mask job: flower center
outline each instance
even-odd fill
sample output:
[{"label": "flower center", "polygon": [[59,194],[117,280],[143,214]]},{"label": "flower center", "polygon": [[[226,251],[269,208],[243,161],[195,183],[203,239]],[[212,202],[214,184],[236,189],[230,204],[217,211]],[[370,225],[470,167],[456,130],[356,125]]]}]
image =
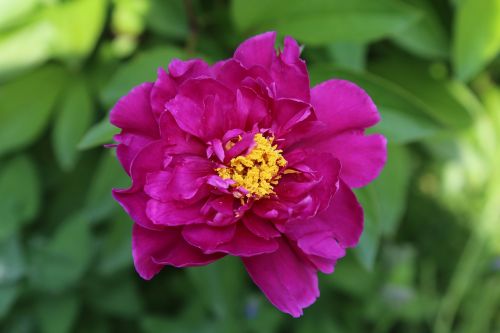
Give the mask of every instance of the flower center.
[{"label": "flower center", "polygon": [[240,187],[249,192],[245,196],[250,197],[254,196],[258,198],[266,196],[274,193],[273,188],[281,177],[279,174],[280,169],[288,163],[282,155],[282,150],[276,149],[278,145],[272,145],[274,137],[266,138],[259,133],[254,136],[254,140],[256,144],[249,154],[231,159],[228,167],[217,168],[216,170],[221,178],[234,180],[236,182],[232,186],[237,188]]}]

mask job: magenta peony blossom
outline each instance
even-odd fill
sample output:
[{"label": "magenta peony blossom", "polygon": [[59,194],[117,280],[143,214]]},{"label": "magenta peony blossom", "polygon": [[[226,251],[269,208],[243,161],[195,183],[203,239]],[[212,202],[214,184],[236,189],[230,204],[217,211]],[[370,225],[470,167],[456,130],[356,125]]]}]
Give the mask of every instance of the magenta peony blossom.
[{"label": "magenta peony blossom", "polygon": [[113,195],[135,222],[132,232],[132,250],[136,270],[143,279],[150,279],[166,265],[181,267],[204,265],[228,255],[240,257],[251,278],[277,308],[296,317],[319,296],[317,272],[332,273],[337,260],[344,256],[347,248],[356,246],[363,229],[363,212],[351,188],[364,186],[378,176],[386,160],[386,139],[379,134],[365,135],[364,130],[378,122],[380,118],[375,105],[364,91],[352,83],[341,80],[328,80],[311,89],[305,62],[299,58],[301,49],[291,37],[285,38],[283,51],[276,52],[274,48],[276,33],[268,32],[249,39],[238,47],[233,57],[210,66],[201,60],[173,60],[166,71],[160,67],[156,82],[140,84],[119,100],[111,112],[111,123],[123,130],[116,137],[118,158],[133,182],[129,189],[113,190]]}]

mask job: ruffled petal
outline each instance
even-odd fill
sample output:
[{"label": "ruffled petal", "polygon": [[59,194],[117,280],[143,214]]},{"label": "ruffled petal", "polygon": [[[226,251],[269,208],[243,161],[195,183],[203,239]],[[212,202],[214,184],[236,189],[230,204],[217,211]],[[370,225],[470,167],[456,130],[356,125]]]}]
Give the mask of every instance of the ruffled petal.
[{"label": "ruffled petal", "polygon": [[170,112],[166,112],[161,115],[159,122],[161,135],[162,138],[168,146],[168,154],[191,154],[193,155],[204,156],[206,151],[206,145],[196,137],[181,129]]},{"label": "ruffled petal", "polygon": [[279,99],[274,103],[273,108],[273,126],[274,132],[278,138],[283,136],[289,132],[294,127],[309,118],[312,114],[311,106],[307,103],[301,101],[290,99]]},{"label": "ruffled petal", "polygon": [[210,66],[206,62],[201,59],[194,59],[185,61],[178,59],[173,59],[168,66],[168,70],[170,75],[176,82],[179,85],[190,79],[202,77],[211,77],[211,73]]},{"label": "ruffled petal", "polygon": [[204,254],[198,249],[186,243],[181,235],[180,229],[176,228],[171,228],[160,231],[153,231],[134,224],[132,231],[132,251],[135,267],[140,276],[144,279],[149,280],[161,270],[165,265],[169,265],[177,267],[183,267],[204,265],[212,262],[222,257],[224,254],[218,254],[208,255]]},{"label": "ruffled petal", "polygon": [[110,113],[110,122],[125,131],[149,137],[155,138],[159,138],[159,130],[158,125],[152,113],[150,102],[150,95],[153,84],[151,83],[144,83],[134,88],[117,102]]},{"label": "ruffled petal", "polygon": [[213,173],[215,168],[214,163],[206,159],[196,156],[191,156],[190,155],[173,157],[166,169],[155,173],[150,173],[147,175],[146,184],[144,188],[145,192],[153,198],[162,201],[181,200],[185,202],[197,201],[201,198],[208,196],[208,188],[206,185],[207,177]]},{"label": "ruffled petal", "polygon": [[386,161],[387,156],[386,139],[382,135],[374,134],[366,136],[358,132],[346,132],[315,143],[311,142],[309,145],[314,147],[315,150],[330,153],[340,160],[342,168],[341,173],[341,178],[351,187],[361,187],[366,185],[376,178],[380,173]]},{"label": "ruffled petal", "polygon": [[267,239],[274,238],[280,236],[280,232],[274,227],[273,223],[267,220],[261,218],[253,214],[247,214],[243,217],[242,221],[247,229],[255,235],[262,238]]},{"label": "ruffled petal", "polygon": [[235,234],[236,228],[235,224],[224,226],[212,226],[205,224],[196,224],[194,225],[188,225],[183,228],[182,235],[188,243],[199,248],[204,252],[209,253],[213,252],[218,246],[231,240]]},{"label": "ruffled petal", "polygon": [[316,270],[312,264],[293,249],[287,240],[281,238],[276,239],[280,247],[275,252],[261,255],[243,258],[242,259],[249,274],[254,282],[262,291],[273,305],[282,311],[288,313],[294,317],[300,317],[303,312],[303,308],[307,307],[313,303],[319,295],[318,282]]},{"label": "ruffled petal", "polygon": [[234,54],[234,58],[240,62],[244,66],[248,68],[255,66],[261,66],[268,69],[271,65],[273,60],[276,56],[275,46],[276,32],[267,32],[248,39],[239,45]]},{"label": "ruffled petal", "polygon": [[194,79],[187,82],[181,87],[178,95],[173,99],[166,103],[166,107],[171,113],[175,119],[179,127],[183,130],[206,141],[213,139],[222,137],[226,131],[235,128],[239,122],[239,118],[234,109],[235,96],[228,89],[218,82],[209,78],[203,79]]},{"label": "ruffled petal", "polygon": [[148,173],[161,171],[164,162],[163,160],[165,144],[161,141],[156,141],[149,144],[137,153],[137,155],[131,163],[130,172],[132,180],[131,186],[127,189],[113,189],[112,195],[115,199],[131,217],[137,223],[147,228],[154,229],[162,229],[158,226],[155,226],[146,214],[146,207],[149,197],[143,192],[143,188],[146,182],[146,178]]},{"label": "ruffled petal", "polygon": [[114,140],[118,143],[116,150],[117,157],[124,170],[130,175],[130,169],[132,162],[143,148],[154,141],[151,137],[130,133],[126,131],[121,131],[123,132],[114,136]]},{"label": "ruffled petal", "polygon": [[276,98],[292,98],[306,102],[310,102],[310,83],[306,65],[304,61],[299,58],[300,54],[300,49],[296,41],[290,37],[286,37],[284,41],[284,48],[279,57],[275,57],[271,68],[271,73],[274,83]]},{"label": "ruffled petal", "polygon": [[362,130],[372,126],[380,121],[380,116],[374,103],[367,93],[356,85],[348,81],[335,79],[324,82],[314,87],[311,91],[311,103],[315,110],[317,117],[327,125],[327,131],[329,135],[350,130]]},{"label": "ruffled petal", "polygon": [[155,225],[164,226],[177,226],[194,224],[207,222],[205,218],[200,211],[200,204],[196,204],[187,205],[182,202],[178,202],[172,201],[164,202],[152,199],[147,202],[146,211],[147,216]]},{"label": "ruffled petal", "polygon": [[234,236],[228,241],[219,245],[212,249],[204,252],[206,253],[223,252],[235,256],[246,257],[264,254],[265,253],[272,253],[278,249],[278,244],[275,239],[266,239],[256,236],[248,230],[244,225],[237,224]]},{"label": "ruffled petal", "polygon": [[177,90],[177,85],[175,81],[168,74],[163,68],[159,68],[157,78],[151,91],[151,102],[152,110],[157,119],[164,113],[165,109],[165,104],[170,100],[176,96]]},{"label": "ruffled petal", "polygon": [[[354,194],[348,186],[342,181],[340,181],[338,190],[333,196],[328,208],[313,219],[300,221],[294,221],[286,225],[286,229],[285,233],[292,239],[299,240],[306,236],[309,237],[317,237],[318,242],[330,237],[334,239],[344,248],[356,246],[363,230],[363,211]],[[314,254],[319,255],[316,251]]]}]

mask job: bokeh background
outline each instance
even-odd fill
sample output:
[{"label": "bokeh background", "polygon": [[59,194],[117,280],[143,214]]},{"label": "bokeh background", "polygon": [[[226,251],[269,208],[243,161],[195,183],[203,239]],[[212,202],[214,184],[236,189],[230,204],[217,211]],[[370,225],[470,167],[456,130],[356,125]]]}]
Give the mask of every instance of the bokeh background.
[{"label": "bokeh background", "polygon": [[[0,332],[15,333],[119,332],[174,333],[289,332],[293,333],[396,332],[475,333],[500,332],[500,0],[235,0],[231,1],[171,0],[0,0]],[[237,258],[228,258],[207,267],[191,269],[166,268],[149,283],[140,279],[132,266],[130,243],[131,221],[111,198],[110,189],[129,185],[111,150],[102,148],[117,130],[108,123],[107,113],[120,96],[141,82],[154,80],[158,66],[166,67],[171,59],[201,57],[210,62],[229,57],[239,42],[256,33],[272,30],[292,35],[302,44],[313,84],[334,77],[349,79],[367,90],[380,109],[383,120],[373,131],[385,134],[389,141],[388,163],[378,181],[356,192],[365,209],[366,228],[359,247],[348,252],[332,276],[321,276],[321,298],[299,319],[293,319],[273,308],[251,282]]]}]

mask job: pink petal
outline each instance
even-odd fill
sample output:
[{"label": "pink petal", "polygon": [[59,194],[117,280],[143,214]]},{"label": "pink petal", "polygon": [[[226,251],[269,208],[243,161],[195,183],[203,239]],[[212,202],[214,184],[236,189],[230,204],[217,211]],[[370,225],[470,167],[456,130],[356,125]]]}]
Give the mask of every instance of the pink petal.
[{"label": "pink petal", "polygon": [[113,198],[121,205],[124,210],[131,218],[135,223],[145,228],[153,230],[163,230],[164,226],[159,225],[155,225],[146,214],[146,210],[147,204],[150,199],[144,192],[140,191],[135,191],[129,192],[126,190],[121,190],[113,189],[112,192]]},{"label": "pink petal", "polygon": [[206,145],[196,137],[189,134],[180,128],[176,122],[173,116],[170,112],[166,112],[161,115],[159,120],[161,136],[168,146],[168,152],[171,154],[188,154],[202,156],[205,154],[206,149]]},{"label": "pink petal", "polygon": [[274,238],[280,236],[280,232],[274,227],[273,223],[267,220],[261,218],[253,214],[247,214],[243,217],[242,221],[247,229],[257,236],[265,239],[269,239]]},{"label": "pink petal", "polygon": [[265,68],[269,68],[273,60],[276,56],[275,46],[276,32],[267,32],[248,39],[239,45],[234,54],[235,59],[242,63],[242,65],[248,68],[255,66],[261,66]]},{"label": "pink petal", "polygon": [[278,249],[278,244],[275,239],[265,239],[256,236],[244,226],[238,223],[234,236],[227,242],[221,244],[210,250],[204,252],[207,253],[221,252],[236,256],[245,257],[259,255],[266,253],[272,253]]},{"label": "pink petal", "polygon": [[201,59],[194,59],[185,61],[178,59],[173,59],[168,66],[168,71],[171,76],[177,83],[179,85],[190,79],[202,77],[207,77],[211,76],[210,66],[205,62]]},{"label": "pink petal", "polygon": [[266,101],[252,90],[244,87],[237,90],[236,95],[236,114],[239,119],[238,124],[241,125],[236,128],[246,129],[248,130],[252,128],[253,125],[259,122],[266,117],[269,116],[269,107]]},{"label": "pink petal", "polygon": [[160,231],[155,231],[143,228],[135,223],[132,230],[132,251],[135,267],[140,276],[144,279],[149,280],[161,270],[166,265],[178,267],[196,266],[208,264],[222,257],[223,254],[206,255],[196,248],[191,246],[184,241],[179,228],[171,228]]},{"label": "pink petal", "polygon": [[[309,220],[295,221],[287,224],[285,233],[292,239],[299,240],[305,237],[317,236],[318,242],[326,238],[331,237],[337,240],[342,247],[353,247],[357,245],[363,229],[363,211],[354,194],[344,182],[340,180],[339,188],[332,198],[329,207],[324,211],[314,218]],[[314,254],[319,255],[316,251]]]},{"label": "pink petal", "polygon": [[308,103],[310,100],[310,83],[306,65],[304,61],[298,57],[299,53],[298,46],[294,40],[288,37],[285,41],[285,47],[284,51],[279,58],[274,59],[271,69],[271,75],[275,84],[276,98],[291,98],[303,101]]},{"label": "pink petal", "polygon": [[147,202],[146,210],[146,214],[155,225],[164,226],[177,226],[201,223],[207,221],[200,211],[200,204],[185,205],[181,202],[177,202],[173,201],[163,202],[153,199],[152,199]]},{"label": "pink petal", "polygon": [[117,102],[110,113],[110,122],[114,125],[128,132],[131,132],[154,138],[159,138],[159,130],[158,125],[152,113],[150,102],[150,95],[153,84],[151,83],[144,83],[134,88]]},{"label": "pink petal", "polygon": [[255,283],[263,292],[272,304],[282,311],[290,314],[294,317],[302,316],[303,308],[310,306],[316,299],[319,295],[318,282],[316,270],[308,260],[306,260],[294,250],[286,239],[278,238],[279,249],[272,253],[250,257],[242,258],[244,264],[250,276]]},{"label": "pink petal", "polygon": [[234,129],[238,124],[238,118],[234,110],[234,106],[235,96],[228,89],[218,82],[212,79],[207,78],[203,79],[194,79],[190,80],[181,86],[179,94],[173,99],[166,104],[167,109],[171,112],[180,128],[185,131],[206,141],[213,139],[222,137],[227,130]]},{"label": "pink petal", "polygon": [[161,227],[155,226],[146,214],[146,207],[149,197],[143,192],[143,188],[146,182],[146,174],[161,170],[163,166],[164,143],[160,141],[156,141],[149,144],[141,150],[140,150],[135,158],[131,163],[130,172],[132,180],[132,185],[127,189],[113,189],[113,196],[136,223],[138,223],[147,228],[156,229],[161,229]]},{"label": "pink petal", "polygon": [[289,64],[293,64],[297,63],[300,59],[300,48],[296,40],[289,36],[286,36],[284,40],[284,48],[280,58],[286,63]]},{"label": "pink petal", "polygon": [[144,188],[145,192],[153,198],[163,201],[179,200],[199,201],[199,199],[208,196],[208,188],[205,186],[208,176],[213,174],[215,166],[212,162],[203,157],[184,155],[186,156],[174,156],[166,170],[148,174],[145,187]]},{"label": "pink petal", "polygon": [[196,224],[192,225],[188,225],[183,228],[182,235],[188,243],[201,249],[202,251],[207,253],[212,252],[221,244],[225,243],[231,240],[235,234],[236,228],[235,224],[224,226],[212,226],[204,224]]},{"label": "pink petal", "polygon": [[176,83],[168,74],[163,68],[158,68],[158,76],[151,91],[151,102],[152,110],[156,117],[158,119],[165,110],[165,104],[170,100],[175,97],[177,91],[177,87]]},{"label": "pink petal", "polygon": [[131,133],[126,131],[121,131],[123,132],[114,136],[114,140],[118,143],[116,150],[117,157],[121,164],[124,170],[130,175],[130,169],[132,162],[136,157],[139,152],[146,146],[154,141],[151,137]]},{"label": "pink petal", "polygon": [[361,130],[372,126],[379,122],[380,116],[375,105],[372,100],[366,92],[351,82],[342,80],[328,80],[314,87],[311,91],[311,102],[315,110],[318,119],[326,123],[330,134],[343,132],[349,130]]},{"label": "pink petal", "polygon": [[274,131],[278,137],[280,137],[289,132],[293,127],[302,122],[311,116],[312,112],[311,107],[309,104],[296,100],[290,99],[278,99],[273,106],[273,122],[275,127]]},{"label": "pink petal", "polygon": [[311,142],[309,145],[313,145],[316,150],[330,153],[335,157],[339,159],[342,167],[341,172],[342,179],[351,187],[361,187],[366,185],[377,177],[385,164],[387,156],[386,140],[382,135],[376,134],[366,136],[358,132],[346,132],[315,143]]}]

